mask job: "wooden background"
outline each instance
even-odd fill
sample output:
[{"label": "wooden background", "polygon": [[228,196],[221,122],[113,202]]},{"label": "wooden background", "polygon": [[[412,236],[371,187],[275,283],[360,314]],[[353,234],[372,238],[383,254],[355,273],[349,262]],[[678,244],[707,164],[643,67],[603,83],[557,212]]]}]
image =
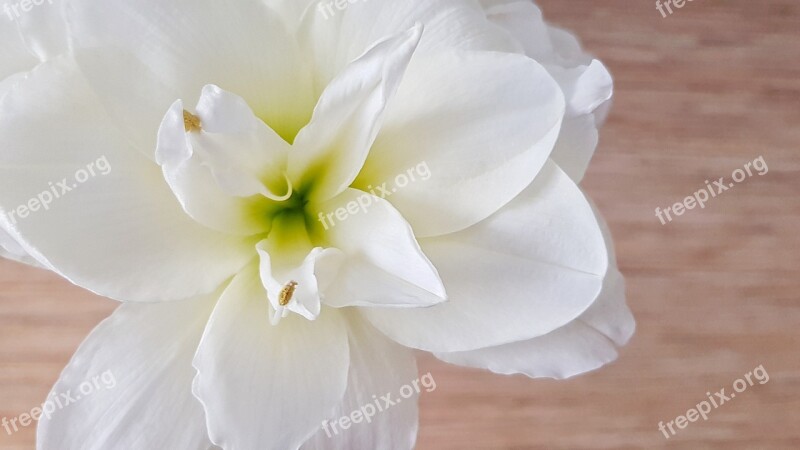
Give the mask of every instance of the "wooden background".
[{"label": "wooden background", "polygon": [[[421,370],[434,374],[438,389],[423,396],[419,449],[650,448],[800,448],[800,157],[800,3],[796,0],[696,0],[663,19],[650,0],[540,0],[548,20],[578,32],[588,48],[609,66],[616,78],[616,103],[585,185],[609,221],[616,238],[621,268],[628,278],[628,299],[638,320],[638,333],[616,363],[598,372],[564,382],[500,376],[448,366],[423,356]],[[75,348],[94,325],[111,312],[114,303],[93,296],[49,274],[8,262],[0,262],[0,416],[14,417],[41,402]],[[669,206],[704,186],[704,181],[724,176],[762,155],[771,169],[762,177],[755,176],[710,202],[706,210],[693,210],[664,227],[654,217],[654,208]],[[694,423],[667,442],[657,428],[658,422],[671,420],[705,398],[705,392],[729,388],[735,380],[762,363],[771,377],[766,385],[756,385],[710,414],[709,421]],[[0,449],[33,449],[34,431],[31,427],[10,437],[0,431]]]}]

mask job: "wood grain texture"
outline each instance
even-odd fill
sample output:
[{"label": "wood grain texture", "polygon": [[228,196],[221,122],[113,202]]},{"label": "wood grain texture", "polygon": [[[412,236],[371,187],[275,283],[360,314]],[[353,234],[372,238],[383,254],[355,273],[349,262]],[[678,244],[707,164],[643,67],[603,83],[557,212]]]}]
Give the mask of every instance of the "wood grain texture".
[{"label": "wood grain texture", "polygon": [[[663,19],[649,0],[540,0],[548,20],[579,33],[587,48],[604,61],[616,77],[616,101],[584,186],[606,216],[615,235],[621,270],[627,275],[629,302],[638,320],[638,333],[617,362],[598,372],[564,382],[500,376],[446,365],[422,356],[420,370],[434,374],[438,389],[423,396],[419,449],[654,448],[706,448],[781,449],[800,448],[800,157],[800,3],[795,0],[695,1]],[[0,416],[14,417],[40,403],[73,351],[94,325],[111,312],[114,306],[48,273],[0,261]],[[769,174],[748,180],[708,203],[707,209],[691,211],[662,227],[653,209],[672,205],[712,181],[763,155],[769,166]],[[730,387],[735,380],[762,363],[771,377],[767,384],[756,385],[667,441],[656,427],[659,421],[670,421],[704,399],[706,392]],[[0,449],[33,449],[35,430],[31,427],[9,437],[0,430]]]}]

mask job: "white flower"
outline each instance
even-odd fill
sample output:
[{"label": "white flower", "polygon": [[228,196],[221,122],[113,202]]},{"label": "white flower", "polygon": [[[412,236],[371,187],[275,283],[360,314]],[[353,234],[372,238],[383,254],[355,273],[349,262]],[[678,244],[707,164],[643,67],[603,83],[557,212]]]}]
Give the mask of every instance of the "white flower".
[{"label": "white flower", "polygon": [[[0,102],[0,205],[2,224],[21,251],[80,286],[125,303],[87,338],[53,389],[65,393],[96,373],[112,370],[118,387],[86,398],[39,424],[38,448],[210,448],[212,444],[226,449],[411,448],[417,435],[417,401],[407,401],[346,432],[329,437],[319,428],[323,420],[339,417],[417,378],[412,348],[431,352],[444,361],[507,373],[563,378],[593,369],[613,360],[634,329],[603,223],[577,185],[596,146],[596,112],[611,96],[611,79],[601,64],[582,54],[575,43],[543,23],[537,8],[528,2],[493,2],[480,9],[472,0],[373,0],[356,3],[332,16],[318,15],[313,2],[238,0],[69,0],[46,14],[55,27],[21,26],[21,35],[41,63],[25,75],[16,76]],[[102,155],[115,169],[53,202],[48,210],[12,221],[10,213],[47,186]],[[373,188],[422,163],[431,173],[381,199]],[[318,220],[366,198],[370,207],[331,224]]]}]

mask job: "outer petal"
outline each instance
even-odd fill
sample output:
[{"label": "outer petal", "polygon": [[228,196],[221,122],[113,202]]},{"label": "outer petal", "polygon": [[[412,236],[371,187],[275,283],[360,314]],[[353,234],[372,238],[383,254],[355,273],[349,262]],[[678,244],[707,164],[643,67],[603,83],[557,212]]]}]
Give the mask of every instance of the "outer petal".
[{"label": "outer petal", "polygon": [[17,23],[13,20],[0,20],[0,41],[3,45],[0,48],[0,101],[19,81],[24,79],[25,73],[39,63],[39,59],[27,48],[19,30]]},{"label": "outer petal", "polygon": [[338,311],[326,308],[317,320],[312,322],[293,314],[275,326],[269,325],[267,297],[258,277],[258,265],[254,264],[237,276],[226,290],[213,313],[194,361],[198,373],[194,385],[194,391],[205,407],[211,441],[225,449],[295,450],[308,439],[341,400],[346,389],[349,358],[345,321]]},{"label": "outer petal", "polygon": [[631,313],[625,303],[624,281],[622,275],[615,269],[611,269],[604,282],[603,289],[598,298],[586,312],[573,322],[546,335],[529,340],[495,347],[465,352],[443,353],[435,355],[446,362],[472,367],[485,368],[499,374],[514,374],[521,373],[534,378],[545,377],[560,379],[575,376],[601,367],[617,358],[616,346],[622,346],[626,344],[635,331],[635,322]]},{"label": "outer petal", "polygon": [[575,321],[547,335],[526,341],[473,351],[436,354],[439,359],[455,364],[488,369],[496,373],[507,374],[522,373],[532,377],[568,378],[600,367],[616,359],[617,355],[616,346],[622,347],[631,339],[636,327],[635,320],[625,302],[624,279],[617,269],[612,237],[609,228],[593,205],[596,216],[602,230],[609,257],[609,269],[604,281],[602,291],[590,308]]},{"label": "outer petal", "polygon": [[330,199],[345,190],[353,181],[361,169],[382,123],[387,104],[394,95],[422,34],[422,27],[418,25],[407,31],[377,44],[345,69],[323,92],[310,123],[298,135],[289,162],[289,175],[296,188],[302,190],[313,189],[312,197],[321,200]]},{"label": "outer petal", "polygon": [[557,138],[564,110],[564,98],[558,86],[538,63],[521,55],[481,52],[451,52],[416,61],[417,69],[408,73],[390,109],[388,118],[354,186],[364,190],[385,183],[391,184],[409,169],[426,162],[432,175],[426,180],[418,180],[401,188],[395,188],[390,200],[411,224],[418,236],[437,236],[461,230],[481,221],[501,208],[529,185],[546,161]]},{"label": "outer petal", "polygon": [[[126,130],[139,148],[152,157],[155,145],[154,137],[164,113],[176,99],[183,99],[186,104],[193,105],[204,85],[213,84],[247,99],[255,113],[287,140],[291,141],[299,129],[307,123],[316,99],[307,62],[294,39],[281,19],[260,0],[181,0],[166,2],[159,0],[71,0],[68,15],[76,48],[94,50],[81,52],[79,58],[82,68],[114,118],[130,125]],[[119,101],[123,92],[137,97],[135,102]]]},{"label": "outer petal", "polygon": [[0,227],[0,257],[13,260],[31,265],[40,266],[24,249],[1,225]]},{"label": "outer petal", "polygon": [[565,119],[557,142],[552,153],[551,157],[577,184],[582,180],[593,156],[599,141],[598,126],[594,115],[585,115]]},{"label": "outer petal", "polygon": [[[3,44],[0,48],[0,83],[6,78],[17,73],[29,70],[35,66],[39,61],[27,48],[25,45],[16,22],[9,20],[5,17],[0,16],[0,40]],[[0,99],[2,96],[2,89],[0,89]]]},{"label": "outer petal", "polygon": [[553,153],[552,157],[576,183],[582,179],[598,143],[597,128],[606,105],[611,99],[613,88],[611,77],[605,67],[582,50],[579,42],[568,32],[546,25],[540,9],[530,1],[506,0],[484,0],[490,20],[506,30],[522,44],[527,55],[542,63],[559,84],[564,92],[567,100],[567,107],[564,125]]},{"label": "outer petal", "polygon": [[69,51],[69,41],[65,17],[66,1],[48,0],[41,0],[40,4],[34,4],[31,10],[23,13],[16,20],[19,25],[22,37],[33,55],[42,61],[53,59]]},{"label": "outer petal", "polygon": [[[326,304],[337,307],[350,306],[413,307],[429,306],[443,302],[448,295],[436,270],[420,248],[411,228],[401,215],[388,202],[370,194],[349,188],[344,194],[318,206],[320,220],[326,228],[325,235],[331,246],[342,251],[344,257],[335,280],[324,292],[324,300]],[[343,220],[338,220],[337,216],[343,212],[347,212]]]},{"label": "outer petal", "polygon": [[[306,44],[312,49],[317,75],[316,86],[324,86],[348,64],[377,42],[406,30],[418,23],[422,23],[426,30],[419,47],[419,55],[446,53],[457,50],[521,52],[520,46],[501,29],[487,20],[484,13],[474,0],[369,0],[365,1],[350,1],[342,11],[329,1],[317,2],[305,8],[304,26],[298,34],[308,38]],[[282,0],[267,0],[272,4],[278,3]],[[295,2],[303,3],[308,0],[289,0]]]},{"label": "outer petal", "polygon": [[318,0],[263,0],[268,6],[282,17],[289,27],[293,29],[300,25],[300,21],[307,9],[318,4]]},{"label": "outer petal", "polygon": [[0,216],[0,258],[5,258],[40,268],[50,269],[36,260],[28,252],[18,240],[18,238],[11,234],[8,230],[12,229],[11,225],[4,217]]},{"label": "outer petal", "polygon": [[611,76],[603,64],[595,59],[587,65],[565,70],[553,67],[549,69],[564,91],[567,99],[567,108],[564,126],[554,149],[552,157],[576,182],[580,182],[587,169],[598,143],[598,119],[595,114],[597,110],[611,100],[613,93],[613,82]]},{"label": "outer petal", "polygon": [[60,396],[70,394],[76,402],[57,409],[49,419],[43,415],[38,428],[37,449],[78,449],[93,450],[158,448],[207,450],[210,445],[206,431],[202,406],[191,394],[191,384],[194,373],[191,362],[204,328],[217,297],[213,295],[186,301],[148,305],[126,304],[119,307],[112,316],[99,325],[80,347],[54,387],[48,399],[57,405],[56,400],[65,400]]},{"label": "outer petal", "polygon": [[565,68],[569,68],[587,64],[593,59],[582,51],[580,44],[576,38],[568,32],[548,25],[544,20],[541,9],[531,1],[525,0],[480,0],[486,11],[487,18],[511,35],[522,46],[525,54],[547,66],[559,66]]},{"label": "outer petal", "polygon": [[[232,239],[199,226],[186,215],[174,199],[157,166],[139,154],[121,137],[69,60],[61,59],[43,64],[0,103],[0,136],[5,146],[0,153],[0,209],[15,229],[7,231],[19,236],[26,251],[76,284],[108,297],[130,301],[176,300],[212,291],[239,269],[252,255],[252,243]],[[24,217],[19,214],[20,206],[29,205],[40,196],[51,200],[47,208],[33,202],[37,210]],[[78,171],[86,175],[85,182],[79,184]],[[90,163],[96,176],[87,175]]]},{"label": "outer petal", "polygon": [[380,330],[396,341],[407,346],[435,352],[465,351],[519,341],[547,334],[574,320],[592,304],[600,291],[608,260],[600,229],[591,207],[579,189],[554,163],[549,162],[530,188],[495,215],[475,226],[454,235],[423,240],[422,246],[440,272],[450,298],[450,302],[425,309],[401,310],[388,312],[374,308],[361,308],[362,313]]},{"label": "outer petal", "polygon": [[[411,384],[417,377],[417,367],[413,352],[387,339],[365,322],[355,317],[348,321],[351,362],[347,391],[342,402],[330,416],[324,426],[303,446],[302,450],[342,450],[365,449],[398,450],[413,449],[418,429],[418,397],[416,393],[408,399],[399,398],[397,394],[403,386]],[[332,428],[335,421],[344,416],[350,416],[355,411],[371,411],[368,405],[372,405],[374,416],[367,422],[363,419],[346,430]],[[376,399],[391,392],[393,401],[402,400],[388,409],[380,411],[375,406]]]}]

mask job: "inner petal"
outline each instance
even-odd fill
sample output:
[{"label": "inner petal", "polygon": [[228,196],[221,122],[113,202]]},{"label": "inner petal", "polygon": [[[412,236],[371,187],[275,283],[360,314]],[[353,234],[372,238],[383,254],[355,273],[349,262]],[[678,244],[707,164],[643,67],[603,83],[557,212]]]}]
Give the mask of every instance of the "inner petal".
[{"label": "inner petal", "polygon": [[247,236],[269,232],[269,221],[264,219],[271,211],[280,210],[280,203],[292,197],[292,185],[284,175],[289,145],[262,121],[256,117],[242,98],[211,85],[205,87],[195,112],[186,111],[181,101],[175,102],[165,116],[159,131],[156,158],[162,168],[165,178],[186,212],[197,221],[208,227],[231,234]]},{"label": "inner petal", "polygon": [[258,244],[257,248],[260,258],[260,270],[262,282],[267,291],[270,304],[270,316],[272,324],[276,324],[291,312],[298,314],[310,320],[314,320],[319,316],[322,302],[322,291],[335,277],[341,258],[341,252],[337,249],[314,246],[305,225],[305,215],[300,211],[285,211],[273,219],[269,236]]}]

